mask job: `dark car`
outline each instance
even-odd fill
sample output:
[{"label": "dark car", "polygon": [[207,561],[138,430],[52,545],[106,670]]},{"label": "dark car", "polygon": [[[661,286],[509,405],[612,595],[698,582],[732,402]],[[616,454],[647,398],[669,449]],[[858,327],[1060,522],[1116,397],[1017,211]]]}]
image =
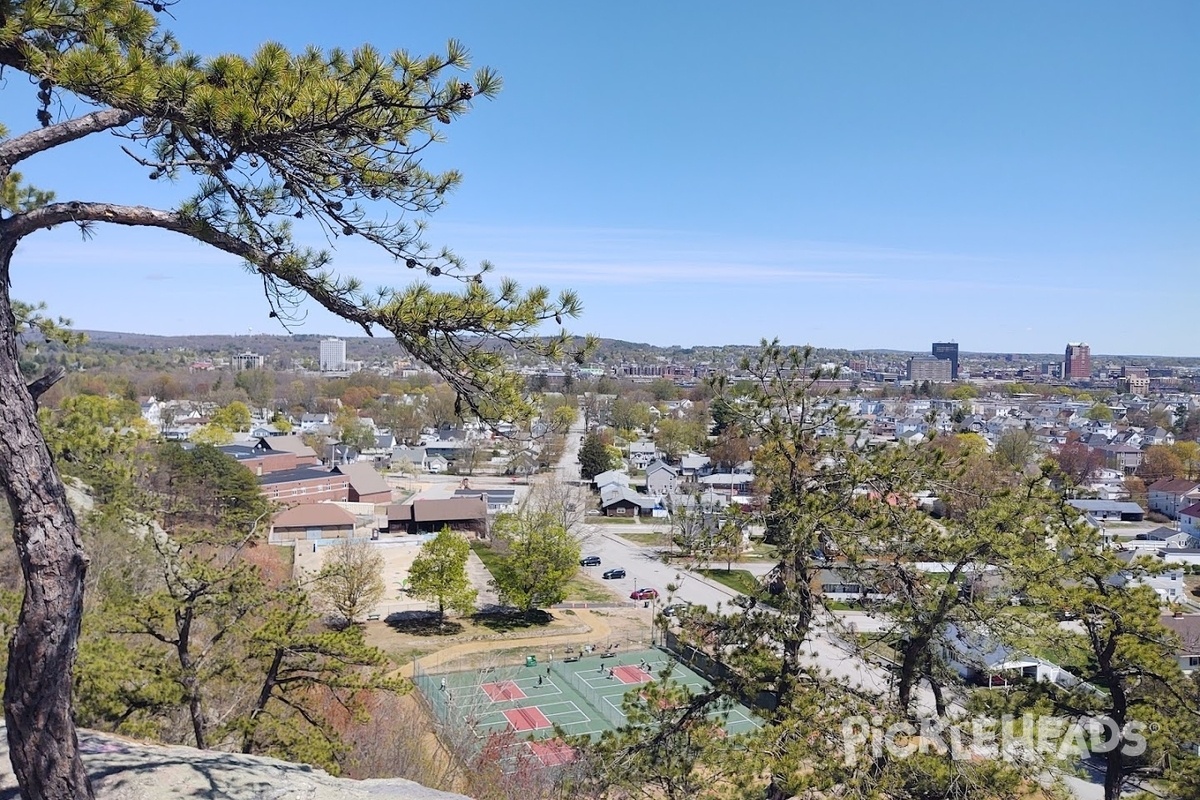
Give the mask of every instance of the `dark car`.
[{"label": "dark car", "polygon": [[658,598],[658,593],[656,589],[646,587],[637,589],[630,593],[630,598],[636,600],[648,600]]},{"label": "dark car", "polygon": [[590,556],[586,556],[580,559],[580,565],[586,567],[597,566],[601,565],[601,557],[592,555]]},{"label": "dark car", "polygon": [[615,569],[610,569],[603,573],[602,578],[605,579],[618,579],[626,577],[626,571],[622,568],[613,568]]},{"label": "dark car", "polygon": [[662,614],[667,617],[673,617],[685,610],[690,606],[691,603],[681,602],[679,603],[673,603],[662,608]]}]

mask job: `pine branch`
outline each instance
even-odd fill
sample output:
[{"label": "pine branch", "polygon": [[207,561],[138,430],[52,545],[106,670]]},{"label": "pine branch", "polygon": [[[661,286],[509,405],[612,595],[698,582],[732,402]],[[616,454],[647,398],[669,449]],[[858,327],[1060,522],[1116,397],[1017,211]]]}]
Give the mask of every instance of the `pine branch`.
[{"label": "pine branch", "polygon": [[16,137],[0,142],[0,167],[11,167],[25,159],[59,145],[71,142],[95,133],[123,126],[137,119],[140,115],[132,111],[119,109],[105,109],[43,128],[35,129]]},{"label": "pine branch", "polygon": [[179,213],[148,207],[92,202],[70,202],[52,204],[0,221],[0,239],[20,239],[36,231],[67,223],[101,222],[125,226],[158,228],[182,234],[244,259],[251,264],[262,274],[271,276],[304,292],[333,313],[360,325],[368,335],[373,335],[372,326],[376,322],[368,310],[332,292],[326,284],[306,272],[302,260],[290,254],[270,253],[242,239],[217,229],[205,222]]}]

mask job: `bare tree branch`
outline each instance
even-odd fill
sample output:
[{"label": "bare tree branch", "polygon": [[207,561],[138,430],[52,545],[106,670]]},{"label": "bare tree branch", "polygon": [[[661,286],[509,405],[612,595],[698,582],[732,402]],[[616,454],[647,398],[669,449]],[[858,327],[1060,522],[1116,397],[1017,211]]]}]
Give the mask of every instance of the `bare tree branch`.
[{"label": "bare tree branch", "polygon": [[94,133],[126,125],[139,117],[138,113],[121,109],[105,109],[43,128],[33,130],[0,143],[0,165],[11,167],[25,159],[59,145],[74,141]]}]

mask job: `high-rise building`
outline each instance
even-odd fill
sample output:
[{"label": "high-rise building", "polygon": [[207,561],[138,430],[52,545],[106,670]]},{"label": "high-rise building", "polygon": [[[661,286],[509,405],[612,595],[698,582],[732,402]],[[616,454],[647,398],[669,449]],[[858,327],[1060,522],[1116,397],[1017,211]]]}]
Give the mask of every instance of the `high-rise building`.
[{"label": "high-rise building", "polygon": [[937,359],[948,360],[951,364],[951,380],[957,380],[959,372],[959,351],[958,344],[954,342],[934,342],[932,345],[932,356]]},{"label": "high-rise building", "polygon": [[1085,343],[1068,343],[1066,347],[1063,370],[1063,379],[1068,380],[1083,380],[1090,379],[1092,372],[1090,346]]},{"label": "high-rise building", "polygon": [[346,370],[346,344],[344,340],[333,338],[321,339],[319,354],[319,367],[321,372],[341,372]]},{"label": "high-rise building", "polygon": [[930,356],[917,356],[910,359],[908,363],[907,376],[909,381],[918,382],[928,381],[932,383],[943,383],[952,381],[951,372],[952,365],[947,360],[935,358]]}]

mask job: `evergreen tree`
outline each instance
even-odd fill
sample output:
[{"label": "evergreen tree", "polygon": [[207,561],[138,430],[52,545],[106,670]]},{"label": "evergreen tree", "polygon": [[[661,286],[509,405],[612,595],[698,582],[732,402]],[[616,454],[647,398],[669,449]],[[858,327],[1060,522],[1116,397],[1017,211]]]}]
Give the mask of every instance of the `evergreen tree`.
[{"label": "evergreen tree", "polygon": [[[488,419],[529,414],[521,379],[504,369],[505,351],[497,342],[558,357],[567,335],[546,342],[526,335],[542,321],[578,314],[579,300],[569,292],[554,298],[541,287],[524,292],[511,280],[491,288],[482,281],[488,265],[473,270],[449,251],[430,249],[414,216],[437,210],[461,176],[423,169],[420,154],[479,97],[493,97],[501,82],[485,68],[466,81],[452,73],[467,67],[466,51],[451,41],[443,54],[420,57],[398,50],[385,55],[375,48],[291,53],[277,43],[266,44],[250,57],[228,54],[205,59],[186,51],[158,21],[170,4],[135,0],[17,0],[0,4],[0,66],[9,77],[7,93],[24,75],[39,86],[34,114],[41,126],[0,140],[0,483],[15,512],[15,540],[29,581],[10,651],[4,701],[14,770],[23,795],[30,799],[91,797],[71,718],[71,678],[81,617],[85,567],[79,528],[37,423],[35,400],[62,374],[55,369],[27,385],[18,354],[10,285],[15,252],[27,236],[61,225],[75,225],[89,235],[102,223],[171,231],[241,258],[262,282],[271,317],[287,322],[308,299],[370,332],[381,328],[445,378],[462,406]],[[123,149],[152,181],[167,178],[191,194],[179,206],[164,208],[73,198],[58,201],[51,191],[24,185],[14,168],[32,157],[108,131],[131,142]],[[305,220],[330,238],[358,236],[425,279],[402,289],[365,290],[360,281],[331,272],[331,255],[298,241],[295,220]]]},{"label": "evergreen tree", "polygon": [[594,432],[587,435],[580,449],[579,458],[581,469],[581,475],[584,480],[590,480],[600,474],[613,468],[612,457],[600,436]]}]

